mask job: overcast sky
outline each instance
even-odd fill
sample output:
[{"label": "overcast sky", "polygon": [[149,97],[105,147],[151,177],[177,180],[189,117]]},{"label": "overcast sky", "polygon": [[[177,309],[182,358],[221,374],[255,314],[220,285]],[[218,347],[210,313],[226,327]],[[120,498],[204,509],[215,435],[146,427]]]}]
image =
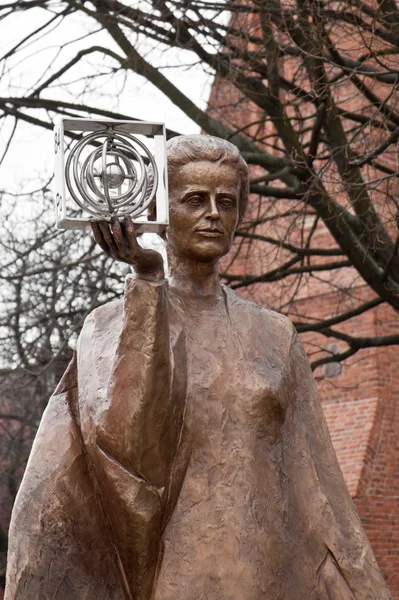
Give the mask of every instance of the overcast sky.
[{"label": "overcast sky", "polygon": [[[130,115],[134,118],[165,123],[168,128],[184,133],[194,133],[199,131],[198,126],[191,121],[153,86],[142,78],[132,73],[128,77],[122,92],[122,80],[115,79],[111,82],[105,78],[101,79],[101,93],[85,91],[85,101],[91,104]],[[88,24],[74,16],[74,21],[68,20],[68,27],[62,25],[51,35],[33,44],[10,64],[11,70],[0,76],[0,96],[22,96],[45,72],[45,78],[76,54],[82,46],[81,42],[65,45],[72,37],[76,38],[88,32]],[[33,126],[21,124],[18,128],[7,156],[0,168],[0,189],[15,192],[32,190],[40,177],[49,177],[53,170],[53,139],[50,133]],[[164,72],[179,87],[202,108],[206,107],[212,79],[198,65],[181,65],[185,58],[179,51],[179,57],[170,52],[167,57],[155,50],[150,53],[152,61],[167,67]],[[37,9],[17,13],[11,21],[0,23],[1,56],[28,32],[49,18],[44,11]],[[10,118],[5,125],[0,123],[0,157],[3,153],[13,122]],[[54,89],[50,98],[60,98],[71,102],[70,87]],[[101,32],[90,37],[90,44],[110,45],[109,40]],[[81,70],[74,69],[74,77],[84,74],[90,66],[87,61]],[[101,64],[101,57],[97,54],[96,61]],[[74,28],[71,36],[71,22]]]}]

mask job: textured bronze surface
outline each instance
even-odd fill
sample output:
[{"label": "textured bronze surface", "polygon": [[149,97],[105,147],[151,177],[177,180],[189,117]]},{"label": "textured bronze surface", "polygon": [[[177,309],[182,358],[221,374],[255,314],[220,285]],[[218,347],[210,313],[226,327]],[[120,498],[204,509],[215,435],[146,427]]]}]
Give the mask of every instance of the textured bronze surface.
[{"label": "textured bronze surface", "polygon": [[333,449],[307,358],[292,324],[285,317],[250,303],[219,283],[217,272],[218,259],[228,251],[238,222],[246,207],[247,169],[232,145],[204,136],[172,139],[169,149],[171,216],[167,237],[168,273],[165,279],[161,255],[138,247],[131,221],[93,224],[94,237],[108,254],[133,265],[137,275],[127,277],[124,299],[96,309],[85,321],[75,357],[45,411],[12,517],[6,600],[388,600],[389,595],[348,492]]}]

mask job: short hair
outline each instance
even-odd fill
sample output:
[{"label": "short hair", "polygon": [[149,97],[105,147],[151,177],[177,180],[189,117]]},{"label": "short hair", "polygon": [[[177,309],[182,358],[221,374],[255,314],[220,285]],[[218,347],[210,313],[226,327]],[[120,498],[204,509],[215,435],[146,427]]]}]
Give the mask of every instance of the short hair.
[{"label": "short hair", "polygon": [[240,221],[243,217],[248,203],[249,187],[249,173],[248,166],[236,146],[225,140],[214,136],[197,134],[172,137],[167,143],[168,176],[170,177],[181,167],[189,163],[194,162],[207,161],[222,164],[232,165],[237,170],[240,180],[240,192],[238,212]]}]

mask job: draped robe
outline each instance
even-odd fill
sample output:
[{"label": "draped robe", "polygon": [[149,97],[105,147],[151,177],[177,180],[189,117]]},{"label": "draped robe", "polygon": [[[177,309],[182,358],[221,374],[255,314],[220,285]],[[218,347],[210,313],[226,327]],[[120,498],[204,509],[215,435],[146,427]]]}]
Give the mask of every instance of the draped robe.
[{"label": "draped robe", "polygon": [[166,281],[154,283],[127,277],[124,299],[98,308],[86,319],[75,355],[44,414],[12,514],[5,600],[386,600],[390,598],[338,465],[305,352],[289,319],[247,301],[225,287],[221,298],[195,301],[172,294]]}]

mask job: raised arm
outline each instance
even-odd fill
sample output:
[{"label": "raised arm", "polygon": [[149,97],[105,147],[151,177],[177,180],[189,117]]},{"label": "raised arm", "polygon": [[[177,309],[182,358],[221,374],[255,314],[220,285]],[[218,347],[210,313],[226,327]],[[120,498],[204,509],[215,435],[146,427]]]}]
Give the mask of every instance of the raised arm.
[{"label": "raised arm", "polygon": [[[159,263],[149,261],[143,270],[142,254],[148,252],[134,247],[135,240],[123,256],[133,251],[135,268],[139,276],[127,276],[123,307],[117,302],[94,311],[86,321],[78,346],[79,410],[83,437],[105,515],[109,524],[111,541],[118,555],[129,592],[135,600],[148,599],[155,575],[163,526],[175,492],[183,428],[186,397],[185,388],[184,341],[178,331],[171,336],[169,325],[168,288]],[[128,230],[115,224],[108,227],[118,248],[123,246],[117,235],[122,231],[124,242],[129,241]]]}]

